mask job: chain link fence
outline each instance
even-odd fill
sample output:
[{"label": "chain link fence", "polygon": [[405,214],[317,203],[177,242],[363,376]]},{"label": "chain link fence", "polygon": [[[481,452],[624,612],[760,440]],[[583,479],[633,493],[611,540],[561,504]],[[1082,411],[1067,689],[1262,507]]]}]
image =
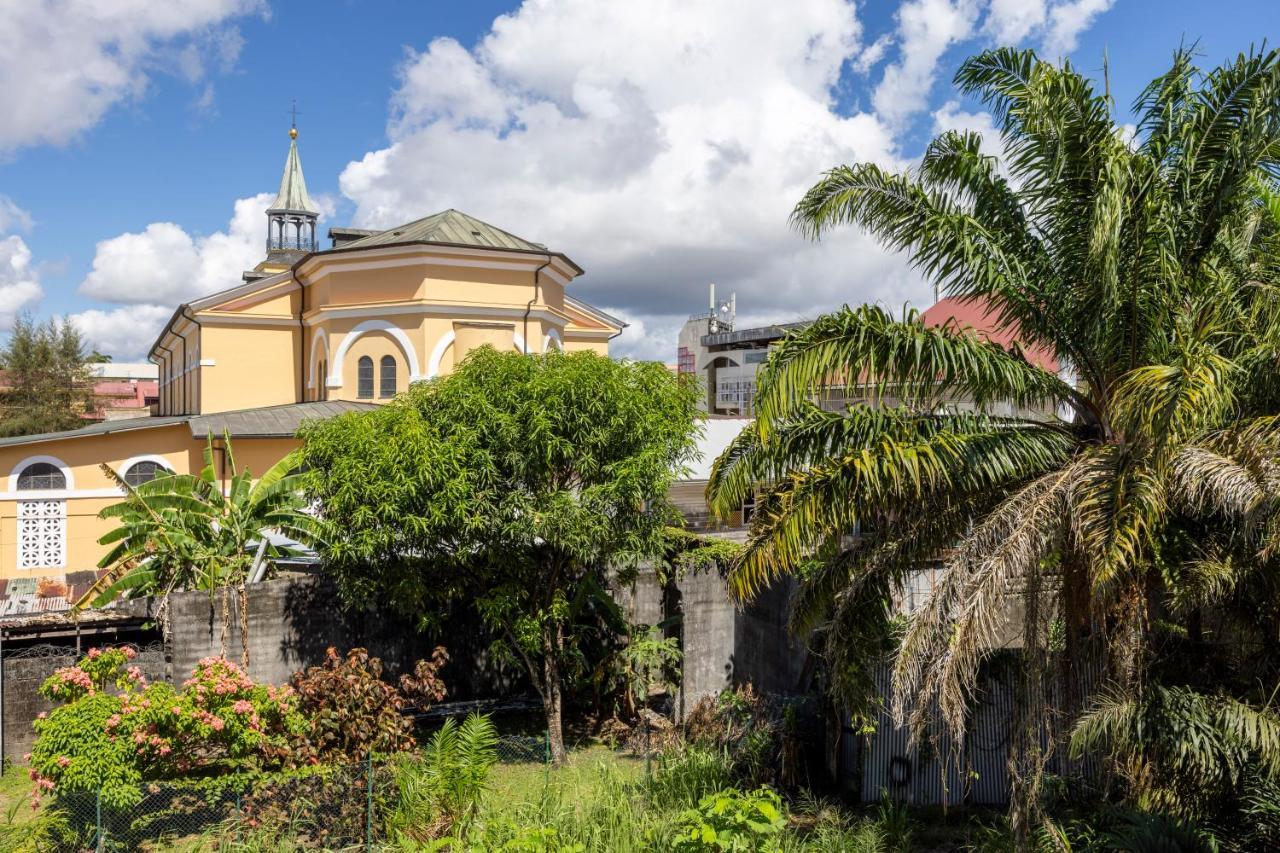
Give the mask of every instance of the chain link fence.
[{"label": "chain link fence", "polygon": [[[194,851],[233,849],[256,849],[265,842],[288,843],[290,850],[381,850],[389,818],[400,803],[396,757],[372,757],[352,764],[320,766],[303,772],[262,776],[232,774],[186,783],[155,783],[144,785],[140,801],[125,804],[106,802],[100,792],[59,792],[45,802],[36,822],[0,826],[0,850],[12,849],[7,843],[27,842],[23,849],[69,853],[84,851]],[[549,740],[545,734],[500,736],[497,747],[498,763],[546,768],[549,780]]]}]

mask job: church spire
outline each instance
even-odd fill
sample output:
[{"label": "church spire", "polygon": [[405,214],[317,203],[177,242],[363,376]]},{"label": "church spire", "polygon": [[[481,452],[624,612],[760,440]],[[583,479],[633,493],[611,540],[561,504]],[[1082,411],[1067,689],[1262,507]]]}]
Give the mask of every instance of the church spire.
[{"label": "church spire", "polygon": [[269,257],[277,254],[316,251],[316,228],[318,211],[307,192],[296,141],[298,133],[295,122],[290,128],[289,135],[291,140],[277,197],[267,211],[268,221],[268,234],[267,247]]}]

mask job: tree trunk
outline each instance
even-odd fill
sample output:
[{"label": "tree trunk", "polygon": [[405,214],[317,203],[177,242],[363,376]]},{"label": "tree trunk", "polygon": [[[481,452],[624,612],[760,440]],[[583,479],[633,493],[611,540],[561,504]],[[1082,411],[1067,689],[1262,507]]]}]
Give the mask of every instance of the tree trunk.
[{"label": "tree trunk", "polygon": [[230,625],[230,606],[229,585],[223,584],[221,588],[221,618],[220,655],[224,660],[227,657]]},{"label": "tree trunk", "polygon": [[563,644],[562,628],[558,623],[545,625],[543,629],[543,686],[542,695],[548,730],[549,759],[556,766],[562,766],[568,761],[563,737],[561,677],[559,667],[559,659]]},{"label": "tree trunk", "polygon": [[242,669],[248,674],[250,663],[248,615],[248,603],[247,586],[242,579],[238,589],[239,625],[240,629],[242,650],[241,663]]}]

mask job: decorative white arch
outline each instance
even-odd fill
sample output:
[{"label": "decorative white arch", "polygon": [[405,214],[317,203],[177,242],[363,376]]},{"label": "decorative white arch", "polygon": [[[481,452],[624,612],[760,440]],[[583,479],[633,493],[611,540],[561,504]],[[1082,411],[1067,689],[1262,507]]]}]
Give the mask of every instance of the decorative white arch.
[{"label": "decorative white arch", "polygon": [[558,350],[563,351],[563,343],[559,329],[551,328],[544,337],[542,345],[542,349],[543,353],[548,352],[550,343],[554,341]]},{"label": "decorative white arch", "polygon": [[64,490],[69,491],[74,489],[74,479],[71,469],[59,458],[47,455],[33,455],[22,460],[16,464],[9,475],[8,484],[8,492],[13,493],[18,493],[18,479],[23,470],[31,465],[39,463],[48,463],[59,469],[63,475],[65,480]]},{"label": "decorative white arch", "polygon": [[333,358],[327,383],[329,388],[337,388],[342,386],[343,364],[346,353],[358,338],[368,332],[377,331],[385,331],[399,344],[408,362],[409,368],[409,382],[419,381],[423,378],[418,369],[418,360],[415,349],[407,334],[400,328],[384,320],[373,319],[361,322],[351,329],[344,337]]},{"label": "decorative white arch", "polygon": [[169,460],[162,456],[153,454],[144,454],[131,457],[122,462],[117,470],[121,477],[125,476],[132,466],[141,462],[153,462],[172,473],[174,473],[174,466]]},{"label": "decorative white arch", "polygon": [[[446,351],[454,343],[456,335],[454,330],[450,329],[443,334],[436,344],[431,353],[428,364],[426,379],[433,379],[438,377],[440,369],[440,364]],[[526,349],[525,340],[521,334],[513,331],[513,347],[518,352],[524,353]]]},{"label": "decorative white arch", "polygon": [[307,388],[314,389],[317,383],[317,368],[318,366],[317,349],[323,340],[324,350],[327,357],[328,349],[328,337],[324,328],[317,326],[315,332],[311,345]]},{"label": "decorative white arch", "polygon": [[449,329],[439,340],[433,349],[429,360],[427,372],[427,379],[434,379],[439,375],[440,365],[444,354],[455,339],[455,330]]}]

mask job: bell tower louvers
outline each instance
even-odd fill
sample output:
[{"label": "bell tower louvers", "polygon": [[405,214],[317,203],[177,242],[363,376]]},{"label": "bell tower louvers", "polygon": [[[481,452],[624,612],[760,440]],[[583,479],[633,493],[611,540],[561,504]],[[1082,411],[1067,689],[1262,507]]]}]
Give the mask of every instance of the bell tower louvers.
[{"label": "bell tower louvers", "polygon": [[317,247],[316,228],[319,211],[311,200],[307,192],[296,141],[298,134],[296,126],[292,126],[289,133],[291,139],[278,194],[271,207],[267,210],[268,224],[267,250],[269,259],[279,258],[283,255],[298,254],[315,251]]}]

